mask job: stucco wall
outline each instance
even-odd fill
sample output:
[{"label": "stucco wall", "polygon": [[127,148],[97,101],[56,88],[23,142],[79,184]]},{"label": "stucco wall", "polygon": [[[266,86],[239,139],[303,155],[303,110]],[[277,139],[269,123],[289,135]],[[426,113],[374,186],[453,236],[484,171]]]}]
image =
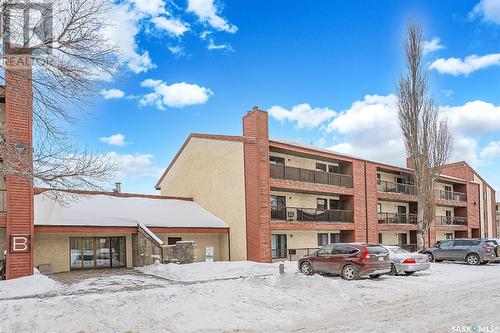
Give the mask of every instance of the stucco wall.
[{"label": "stucco wall", "polygon": [[402,231],[382,231],[382,240],[382,244],[387,245],[398,245],[398,234],[406,234],[407,236],[407,243],[410,244],[410,234],[408,230],[408,232]]},{"label": "stucco wall", "polygon": [[317,234],[322,233],[341,233],[337,230],[327,231],[304,231],[286,230],[281,231],[273,231],[272,234],[287,234],[287,249],[314,248],[319,247],[317,243],[318,238]]},{"label": "stucco wall", "polygon": [[224,237],[224,234],[214,233],[188,233],[180,234],[160,233],[156,235],[166,244],[167,244],[168,237],[181,237],[183,241],[194,241],[196,245],[195,252],[196,262],[205,261],[206,253],[206,246],[214,246],[214,261],[227,260],[228,255],[227,250],[227,246],[224,246],[227,241],[227,237]]},{"label": "stucco wall", "polygon": [[398,213],[398,206],[405,206],[406,208],[406,213],[408,214],[410,213],[409,208],[409,203],[401,202],[377,201],[379,202],[377,203],[381,205],[381,212],[384,213]]},{"label": "stucco wall", "polygon": [[446,234],[449,233],[453,234],[453,237],[451,238],[455,238],[455,234],[454,231],[436,231],[436,239],[437,241],[441,240],[445,240],[446,238]]},{"label": "stucco wall", "polygon": [[385,172],[381,171],[377,171],[377,174],[380,174],[380,179],[381,181],[392,182],[396,182],[396,180],[399,175],[392,173]]},{"label": "stucco wall", "polygon": [[451,215],[452,217],[455,216],[453,207],[436,206],[435,209],[435,215],[438,216],[446,216],[446,212],[447,210],[451,211]]},{"label": "stucco wall", "polygon": [[276,191],[271,191],[271,195],[286,196],[286,207],[305,208],[310,208],[317,209],[317,199],[320,198],[329,200],[331,199],[338,200],[340,196],[330,196],[319,194],[312,194],[296,193]]},{"label": "stucco wall", "polygon": [[435,182],[434,189],[436,190],[440,190],[444,191],[445,190],[445,186],[447,186],[451,187],[452,191],[454,191],[454,187],[453,184],[448,184],[439,182]]},{"label": "stucco wall", "polygon": [[126,237],[126,259],[127,267],[132,267],[132,249],[131,234],[123,235],[117,235],[113,234],[107,235],[85,235],[79,234],[75,235],[63,234],[35,234],[34,253],[34,265],[35,267],[41,264],[50,264],[52,273],[65,272],[70,270],[70,255],[69,250],[70,246],[69,239],[71,237],[95,237],[124,236]]},{"label": "stucco wall", "polygon": [[230,226],[230,246],[231,260],[246,260],[246,224],[245,201],[244,162],[243,143],[238,141],[230,141],[196,138],[192,138],[186,146],[171,168],[169,172],[164,178],[160,186],[162,195],[168,195],[192,197],[195,202],[221,219]]},{"label": "stucco wall", "polygon": [[269,155],[272,156],[281,157],[285,159],[285,165],[288,166],[307,169],[314,170],[316,169],[316,163],[320,163],[325,164],[327,165],[327,171],[328,169],[328,165],[337,165],[335,163],[318,160],[307,158],[291,155],[284,154],[282,153],[270,152]]}]

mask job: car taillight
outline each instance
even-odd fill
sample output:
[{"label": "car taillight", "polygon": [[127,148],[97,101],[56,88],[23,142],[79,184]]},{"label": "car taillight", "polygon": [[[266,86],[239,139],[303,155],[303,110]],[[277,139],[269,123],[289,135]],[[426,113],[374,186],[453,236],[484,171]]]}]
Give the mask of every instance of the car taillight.
[{"label": "car taillight", "polygon": [[405,264],[414,264],[416,263],[415,259],[411,258],[407,258],[409,259],[406,259],[402,262]]},{"label": "car taillight", "polygon": [[366,249],[366,251],[362,253],[362,254],[360,259],[362,260],[371,258],[370,257],[370,255],[368,251]]},{"label": "car taillight", "polygon": [[494,247],[488,246],[483,246],[483,248],[485,251],[490,252],[493,248]]}]

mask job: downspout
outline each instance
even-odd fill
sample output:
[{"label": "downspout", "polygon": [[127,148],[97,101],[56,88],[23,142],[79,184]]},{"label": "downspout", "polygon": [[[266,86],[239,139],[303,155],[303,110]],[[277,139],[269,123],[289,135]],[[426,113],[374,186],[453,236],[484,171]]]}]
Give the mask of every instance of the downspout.
[{"label": "downspout", "polygon": [[[364,176],[365,194],[365,212],[366,236],[365,234],[366,239],[366,243],[368,243],[368,209],[367,186],[367,172],[366,161],[364,161]],[[353,202],[353,206],[354,208],[354,204]]]}]

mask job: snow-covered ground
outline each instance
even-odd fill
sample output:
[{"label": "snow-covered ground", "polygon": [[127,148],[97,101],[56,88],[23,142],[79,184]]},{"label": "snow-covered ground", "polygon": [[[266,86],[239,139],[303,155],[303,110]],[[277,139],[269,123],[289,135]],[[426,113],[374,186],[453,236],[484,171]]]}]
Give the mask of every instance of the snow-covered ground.
[{"label": "snow-covered ground", "polygon": [[448,263],[433,264],[430,270],[410,276],[384,276],[377,280],[365,279],[349,282],[330,276],[304,276],[296,271],[296,263],[287,263],[284,275],[278,273],[278,264],[259,264],[248,262],[202,263],[181,266],[173,265],[149,266],[138,271],[110,272],[68,284],[57,283],[38,275],[26,278],[21,282],[14,281],[0,282],[0,332],[218,332],[223,331],[256,332],[456,332],[476,324],[500,333],[500,264],[477,266]]}]

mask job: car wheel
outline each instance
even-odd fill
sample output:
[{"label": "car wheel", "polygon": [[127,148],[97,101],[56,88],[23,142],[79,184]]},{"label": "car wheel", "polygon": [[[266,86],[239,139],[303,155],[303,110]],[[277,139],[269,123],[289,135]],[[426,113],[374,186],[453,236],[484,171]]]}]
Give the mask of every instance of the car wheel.
[{"label": "car wheel", "polygon": [[410,275],[414,274],[416,272],[412,271],[405,271],[405,274],[409,276]]},{"label": "car wheel", "polygon": [[430,262],[434,261],[434,257],[432,253],[425,253],[427,256],[428,262]]},{"label": "car wheel", "polygon": [[480,259],[478,255],[474,254],[469,254],[468,256],[467,254],[466,260],[467,264],[472,265],[479,265],[480,263]]},{"label": "car wheel", "polygon": [[305,275],[312,275],[313,273],[311,265],[309,262],[303,262],[300,267],[300,271]]},{"label": "car wheel", "polygon": [[369,278],[376,279],[380,277],[380,274],[372,274],[368,276],[371,277]]},{"label": "car wheel", "polygon": [[393,264],[391,264],[391,269],[389,273],[390,275],[394,275],[394,276],[398,274],[398,272],[395,265]]},{"label": "car wheel", "polygon": [[342,270],[342,278],[346,280],[355,280],[359,279],[359,272],[357,267],[353,265],[350,264],[345,266],[344,267]]},{"label": "car wheel", "polygon": [[484,261],[479,264],[481,265],[485,265],[489,263],[489,261]]}]

